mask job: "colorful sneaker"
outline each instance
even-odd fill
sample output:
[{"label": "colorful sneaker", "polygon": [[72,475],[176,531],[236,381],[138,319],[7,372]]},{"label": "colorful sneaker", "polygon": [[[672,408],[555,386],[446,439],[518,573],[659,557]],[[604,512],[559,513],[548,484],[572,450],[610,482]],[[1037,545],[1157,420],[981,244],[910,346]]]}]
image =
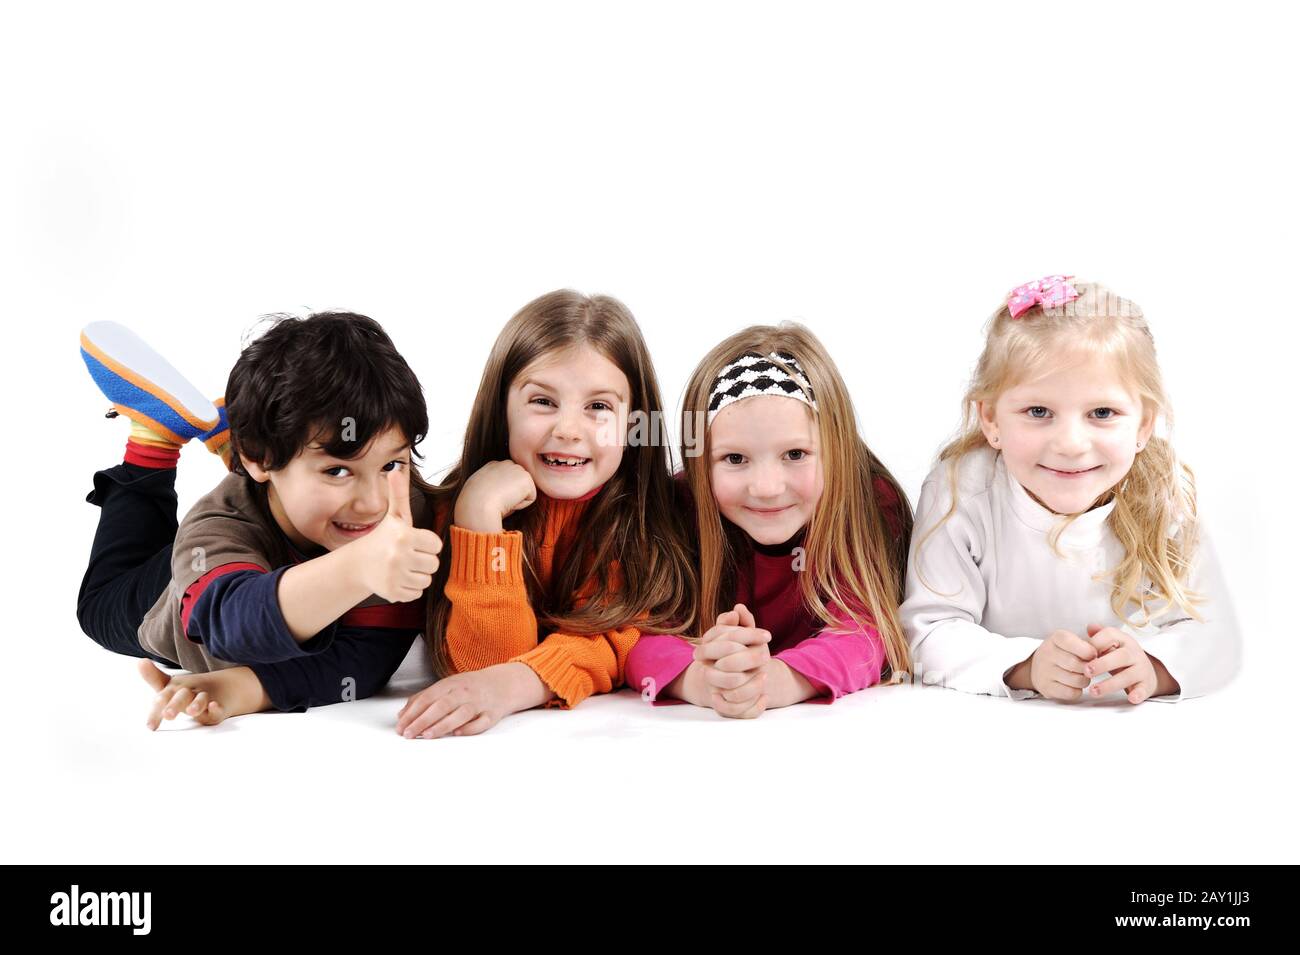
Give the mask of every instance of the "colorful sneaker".
[{"label": "colorful sneaker", "polygon": [[223,396],[214,400],[213,403],[219,415],[219,421],[216,426],[198,437],[211,452],[222,458],[229,469],[230,461],[230,434],[228,417]]},{"label": "colorful sneaker", "polygon": [[177,445],[220,429],[224,415],[174,367],[129,329],[115,322],[101,321],[86,326],[80,335],[82,357],[92,377],[102,392],[113,404],[115,410]]}]

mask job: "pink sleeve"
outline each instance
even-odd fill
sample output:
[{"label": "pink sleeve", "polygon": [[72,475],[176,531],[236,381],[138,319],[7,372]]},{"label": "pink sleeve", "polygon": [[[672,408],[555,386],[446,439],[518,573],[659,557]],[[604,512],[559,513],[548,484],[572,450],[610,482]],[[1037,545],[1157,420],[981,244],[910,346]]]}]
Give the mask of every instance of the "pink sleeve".
[{"label": "pink sleeve", "polygon": [[655,705],[669,705],[686,702],[673,698],[657,699],[659,693],[687,669],[693,659],[693,645],[674,635],[642,635],[629,653],[625,670],[625,682],[628,687],[641,693],[642,698]]},{"label": "pink sleeve", "polygon": [[839,697],[865,688],[878,682],[885,657],[883,643],[875,627],[860,628],[837,610],[836,615],[841,621],[840,632],[828,628],[775,656],[808,680],[820,694],[815,700],[829,704]]}]

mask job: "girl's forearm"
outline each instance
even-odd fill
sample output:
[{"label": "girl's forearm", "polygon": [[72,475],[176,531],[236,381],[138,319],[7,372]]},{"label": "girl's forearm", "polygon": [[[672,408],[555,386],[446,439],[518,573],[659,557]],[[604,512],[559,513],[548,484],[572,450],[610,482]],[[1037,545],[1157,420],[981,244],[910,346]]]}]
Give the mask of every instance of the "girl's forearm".
[{"label": "girl's forearm", "polygon": [[510,662],[498,665],[510,681],[509,708],[512,712],[518,712],[542,706],[557,696],[541,679],[532,668],[521,662]]},{"label": "girl's forearm", "polygon": [[1031,656],[1012,667],[1004,676],[1005,683],[1010,689],[1033,690],[1031,678]]},{"label": "girl's forearm", "polygon": [[1162,696],[1181,692],[1180,684],[1175,680],[1161,661],[1155,657],[1148,655],[1157,676],[1157,686],[1153,696]]},{"label": "girl's forearm", "polygon": [[[1157,685],[1153,696],[1171,695],[1180,691],[1181,687],[1168,671],[1164,664],[1155,657],[1149,656],[1151,662],[1157,677]],[[1009,670],[1004,678],[1007,686],[1014,689],[1034,690],[1030,676],[1032,656]]]},{"label": "girl's forearm", "polygon": [[684,671],[661,691],[658,695],[679,699],[694,705],[707,707],[711,706],[708,689],[703,680],[703,664],[698,661],[692,661]]},{"label": "girl's forearm", "polygon": [[765,692],[768,700],[767,710],[792,705],[819,695],[819,691],[803,676],[780,659],[772,659],[768,668],[768,680]]},{"label": "girl's forearm", "polygon": [[[771,709],[792,705],[819,695],[819,691],[804,677],[781,660],[773,659],[768,665],[767,685],[764,691],[768,699],[767,708]],[[704,664],[694,660],[682,674],[672,681],[660,694],[685,701],[699,706],[712,707],[709,687],[703,678]]]}]

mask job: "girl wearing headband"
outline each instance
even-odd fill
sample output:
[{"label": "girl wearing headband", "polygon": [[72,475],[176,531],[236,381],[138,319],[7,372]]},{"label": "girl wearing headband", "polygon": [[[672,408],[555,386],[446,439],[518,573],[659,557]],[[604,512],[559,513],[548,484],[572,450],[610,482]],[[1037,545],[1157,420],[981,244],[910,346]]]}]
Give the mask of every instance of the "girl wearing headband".
[{"label": "girl wearing headband", "polygon": [[1177,460],[1168,433],[1172,418],[1147,322],[1138,306],[1097,284],[1069,283],[1069,276],[1051,276],[1014,289],[990,321],[984,350],[964,400],[965,418],[960,434],[944,448],[921,493],[902,618],[921,682],[987,695],[1074,701],[1122,693],[1131,705],[1150,699],[1172,701],[1203,694],[1228,683],[1238,667],[1240,638],[1218,567],[1198,520],[1193,474]]},{"label": "girl wearing headband", "polygon": [[410,698],[398,716],[397,732],[410,739],[481,733],[510,713],[538,706],[571,708],[593,693],[609,692],[622,684],[627,654],[640,635],[638,625],[670,630],[692,592],[690,560],[675,507],[667,450],[661,442],[638,440],[641,422],[662,418],[658,385],[646,345],[630,312],[616,299],[560,289],[528,303],[504,327],[487,362],[467,428],[460,461],[433,493],[435,506],[454,520],[446,539],[450,552],[433,581],[429,632],[438,682]]},{"label": "girl wearing headband", "polygon": [[726,717],[753,718],[770,709],[814,698],[826,702],[877,683],[884,672],[908,670],[908,652],[897,614],[911,523],[911,511],[898,484],[859,436],[847,389],[821,343],[804,326],[788,324],[749,327],[716,346],[697,367],[687,387],[683,412],[683,437],[703,431],[698,454],[684,447],[685,472],[679,475],[679,497],[696,530],[699,591],[689,638],[661,634],[643,635],[628,658],[627,682],[650,702],[677,700],[710,707]]}]

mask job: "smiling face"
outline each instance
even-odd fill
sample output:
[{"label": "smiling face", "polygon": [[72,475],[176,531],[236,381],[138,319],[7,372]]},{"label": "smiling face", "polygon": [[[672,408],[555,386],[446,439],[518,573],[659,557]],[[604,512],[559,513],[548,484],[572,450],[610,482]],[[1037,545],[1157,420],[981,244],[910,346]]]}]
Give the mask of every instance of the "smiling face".
[{"label": "smiling face", "polygon": [[738,400],[721,409],[710,426],[710,481],[720,513],[747,533],[757,544],[774,545],[787,541],[810,521],[823,489],[823,472],[816,424],[811,409],[801,401],[777,395],[763,395]]},{"label": "smiling face", "polygon": [[510,458],[529,472],[539,492],[555,499],[577,499],[600,487],[614,476],[621,462],[626,439],[631,389],[627,377],[618,367],[590,346],[582,345],[543,356],[520,372],[511,384],[507,396],[507,418]]},{"label": "smiling face", "polygon": [[1132,392],[1109,363],[1091,355],[1071,365],[1005,390],[993,404],[979,402],[980,424],[989,443],[1001,451],[1008,471],[1038,502],[1059,515],[1078,514],[1091,508],[1128,474],[1139,448],[1149,441],[1154,425],[1154,415],[1144,409],[1140,396]]},{"label": "smiling face", "polygon": [[268,471],[245,458],[241,458],[246,471],[258,482],[268,484],[268,504],[279,527],[300,550],[309,551],[316,547],[331,550],[367,535],[388,511],[388,473],[396,468],[409,468],[411,444],[399,429],[390,428],[376,436],[360,455],[352,459],[335,458],[327,454],[316,444],[308,445],[281,470]]}]

